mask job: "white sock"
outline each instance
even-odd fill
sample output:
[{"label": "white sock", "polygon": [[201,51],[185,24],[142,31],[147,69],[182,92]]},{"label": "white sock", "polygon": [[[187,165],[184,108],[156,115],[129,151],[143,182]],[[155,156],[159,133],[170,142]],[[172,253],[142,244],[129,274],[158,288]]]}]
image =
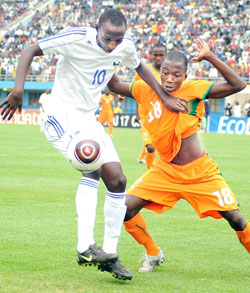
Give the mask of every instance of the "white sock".
[{"label": "white sock", "polygon": [[78,238],[77,251],[81,253],[82,252],[88,249],[89,245],[95,244],[94,235],[94,229],[96,213],[97,200],[97,196],[99,181],[85,177],[81,177],[80,182],[76,195],[76,208],[78,224]]},{"label": "white sock", "polygon": [[125,199],[125,192],[121,193],[114,193],[110,192],[107,190],[106,192],[104,208],[105,225],[105,229],[103,246],[103,250],[107,253],[117,253],[117,248],[119,236],[120,236],[126,210]]}]

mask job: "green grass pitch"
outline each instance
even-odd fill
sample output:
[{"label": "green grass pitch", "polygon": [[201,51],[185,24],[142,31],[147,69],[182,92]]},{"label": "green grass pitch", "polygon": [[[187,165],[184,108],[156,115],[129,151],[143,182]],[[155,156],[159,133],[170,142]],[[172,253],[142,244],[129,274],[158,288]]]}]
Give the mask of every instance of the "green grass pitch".
[{"label": "green grass pitch", "polygon": [[[123,229],[119,242],[118,252],[123,263],[134,275],[132,281],[121,281],[113,278],[109,273],[98,271],[96,267],[79,267],[76,262],[77,226],[75,208],[75,194],[81,174],[74,170],[66,161],[46,140],[38,126],[12,125],[0,124],[1,149],[0,156],[0,292],[142,292],[200,292],[238,292],[245,293],[250,292],[250,258],[225,220],[215,220],[211,218],[199,219],[191,207],[184,201],[179,201],[174,209],[159,215],[147,210],[142,212],[153,237],[165,253],[166,261],[152,273],[142,274],[137,272],[144,249]],[[218,164],[225,178],[235,193],[243,215],[250,220],[250,136],[224,135],[208,133],[200,133],[200,137],[205,150]],[[136,159],[142,147],[140,131],[135,129],[119,129],[115,128],[113,139],[121,159],[124,171],[128,180],[128,186],[147,169],[144,165],[137,164]],[[103,220],[103,205],[105,190],[104,184],[100,183],[100,189],[95,231],[97,245],[102,246],[104,225]]]}]

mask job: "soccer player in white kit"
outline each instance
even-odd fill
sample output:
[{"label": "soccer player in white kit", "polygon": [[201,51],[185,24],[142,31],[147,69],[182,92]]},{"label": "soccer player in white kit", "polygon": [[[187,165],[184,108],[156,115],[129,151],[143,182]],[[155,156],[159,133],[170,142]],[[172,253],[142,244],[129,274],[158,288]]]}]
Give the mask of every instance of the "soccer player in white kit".
[{"label": "soccer player in white kit", "polygon": [[[126,210],[125,199],[126,178],[123,173],[118,155],[110,138],[101,124],[97,122],[94,115],[98,107],[102,89],[106,86],[118,66],[122,64],[137,71],[141,77],[151,86],[169,109],[180,111],[186,111],[181,99],[170,98],[162,90],[160,85],[147,65],[141,61],[132,39],[125,34],[127,27],[126,17],[117,9],[108,9],[100,17],[97,28],[87,27],[72,27],[62,30],[58,34],[39,40],[36,44],[24,49],[21,55],[17,70],[14,88],[1,105],[3,119],[10,119],[16,110],[21,111],[24,86],[25,79],[30,65],[34,57],[46,54],[55,54],[59,56],[53,88],[51,94],[50,102],[46,104],[44,111],[47,117],[44,122],[44,132],[47,138],[63,155],[67,159],[67,148],[72,138],[79,133],[94,133],[101,138],[104,143],[105,160],[101,168],[93,172],[83,172],[76,194],[76,205],[78,224],[77,262],[84,266],[92,264],[97,265],[100,270],[110,272],[115,278],[132,280],[132,274],[126,269],[117,256],[117,246]],[[94,239],[94,226],[96,214],[97,196],[100,176],[107,187],[104,206],[105,228],[103,245],[102,249],[97,246]]]}]

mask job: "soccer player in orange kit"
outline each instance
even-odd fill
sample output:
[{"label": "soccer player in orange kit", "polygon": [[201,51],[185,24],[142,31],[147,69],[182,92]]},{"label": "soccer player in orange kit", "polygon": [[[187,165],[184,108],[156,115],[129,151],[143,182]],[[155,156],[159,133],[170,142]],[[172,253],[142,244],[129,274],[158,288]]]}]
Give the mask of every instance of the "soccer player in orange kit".
[{"label": "soccer player in orange kit", "polygon": [[98,121],[104,125],[107,121],[108,123],[108,128],[109,126],[108,133],[111,137],[112,136],[113,130],[113,119],[114,115],[113,112],[113,108],[114,96],[110,94],[108,87],[107,86],[104,93],[101,97],[100,101],[101,107],[101,111],[98,118]]},{"label": "soccer player in orange kit", "polygon": [[217,99],[226,97],[245,88],[245,83],[239,75],[214,55],[203,38],[196,38],[194,42],[193,48],[200,54],[196,57],[192,58],[192,62],[206,60],[216,68],[225,80],[213,83],[205,80],[187,81],[186,76],[188,60],[184,54],[178,51],[171,51],[167,53],[161,67],[161,74],[162,86],[166,92],[176,97],[180,96],[188,101],[189,113],[181,113],[171,112],[165,108],[153,90],[142,81],[134,82],[130,84],[121,82],[114,75],[108,85],[112,91],[123,95],[133,97],[141,104],[143,112],[146,116],[145,125],[149,132],[153,143],[160,157],[155,159],[150,169],[134,182],[126,193],[126,201],[127,209],[124,222],[125,228],[134,238],[138,243],[144,245],[146,251],[143,263],[138,272],[152,272],[155,266],[162,262],[162,252],[152,238],[147,228],[146,224],[139,211],[144,207],[152,210],[159,214],[174,207],[179,199],[184,199],[190,203],[199,217],[202,218],[210,216],[216,219],[225,218],[236,233],[241,243],[250,254],[250,224],[241,214],[233,192],[225,181],[215,163],[205,152],[202,148],[197,134],[205,110],[204,103],[205,98]]},{"label": "soccer player in orange kit", "polygon": [[[153,147],[149,132],[147,130],[144,125],[144,121],[146,117],[142,114],[141,106],[138,102],[137,107],[138,112],[141,122],[141,131],[143,143],[144,147],[139,156],[137,161],[140,163],[144,162],[144,157],[145,155],[145,159],[147,168],[149,168],[151,165],[155,157],[155,148]],[[153,58],[153,62],[148,64],[147,64],[154,74],[159,81],[160,81],[160,69],[164,56],[166,52],[166,48],[163,44],[159,43],[158,43],[153,46],[151,51]],[[140,76],[136,73],[134,79],[134,81],[141,80]]]}]

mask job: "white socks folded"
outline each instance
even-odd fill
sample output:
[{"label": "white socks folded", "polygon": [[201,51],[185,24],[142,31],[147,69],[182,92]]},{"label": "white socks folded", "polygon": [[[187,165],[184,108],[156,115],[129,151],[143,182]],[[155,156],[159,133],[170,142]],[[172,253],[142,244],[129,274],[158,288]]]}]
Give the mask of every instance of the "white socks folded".
[{"label": "white socks folded", "polygon": [[119,236],[120,236],[124,218],[126,212],[125,197],[125,192],[121,193],[114,193],[107,191],[106,192],[104,208],[105,224],[105,229],[103,246],[103,250],[108,253],[117,253],[117,247]]}]

